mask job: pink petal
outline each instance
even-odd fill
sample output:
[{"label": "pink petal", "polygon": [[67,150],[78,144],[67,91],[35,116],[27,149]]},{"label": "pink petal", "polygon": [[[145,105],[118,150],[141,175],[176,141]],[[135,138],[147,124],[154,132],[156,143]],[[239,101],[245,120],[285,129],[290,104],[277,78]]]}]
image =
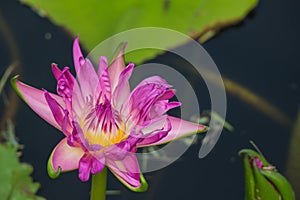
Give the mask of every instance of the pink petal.
[{"label": "pink petal", "polygon": [[130,95],[130,91],[129,80],[133,71],[134,67],[134,63],[130,63],[122,72],[120,75],[120,77],[117,85],[114,91],[113,96],[113,102],[116,109],[119,110],[121,106],[126,100]]},{"label": "pink petal", "polygon": [[145,137],[141,142],[137,143],[137,146],[144,146],[142,147],[146,146],[150,146],[154,143],[158,142],[163,139],[162,138],[166,137],[166,136],[168,133],[167,129],[166,131],[162,130],[163,131],[158,131],[153,134],[149,134],[150,136]]},{"label": "pink petal", "polygon": [[107,163],[106,164],[113,174],[124,184],[128,187],[134,188],[138,188],[141,186],[140,175],[140,171],[137,159],[135,155],[135,153],[128,153],[126,157],[122,160],[112,160],[108,158],[106,159]]},{"label": "pink petal", "polygon": [[106,97],[106,98],[110,100],[111,98],[111,88],[110,77],[109,77],[107,61],[106,57],[102,56],[100,58],[98,73],[100,88],[97,89],[97,92],[103,92],[103,93]]},{"label": "pink petal", "polygon": [[91,167],[91,172],[92,174],[96,174],[102,171],[105,166],[105,158],[103,157],[100,159],[96,159],[94,156]]},{"label": "pink petal", "polygon": [[80,116],[83,110],[84,104],[84,100],[82,95],[81,90],[76,80],[74,82],[72,97],[72,111],[74,111],[76,116]]},{"label": "pink petal", "polygon": [[[75,115],[80,116],[82,110],[84,105],[84,103],[80,88],[75,78],[70,72],[68,68],[66,66],[62,71],[58,68],[56,64],[52,64],[52,71],[55,77],[58,82],[57,87],[57,92],[63,96],[68,110],[71,115],[73,114],[72,111],[75,111]],[[63,82],[66,84],[67,83],[69,84],[63,86],[67,87],[63,89],[68,89],[64,92],[65,91],[60,91],[60,79],[65,79],[67,80]],[[69,98],[71,95],[71,101]]]},{"label": "pink petal", "polygon": [[127,44],[128,43],[124,43],[119,53],[115,59],[113,61],[108,70],[109,75],[111,80],[111,88],[113,92],[118,83],[120,74],[121,74],[125,67],[124,58],[124,51]]},{"label": "pink petal", "polygon": [[99,80],[101,76],[105,69],[106,70],[108,67],[108,62],[106,57],[105,56],[101,56],[99,60],[99,62],[98,73],[97,73],[99,78]]},{"label": "pink petal", "polygon": [[85,60],[81,66],[79,71],[77,72],[77,76],[81,90],[82,95],[84,99],[84,101],[87,97],[89,98],[94,97],[95,92],[99,81],[98,77],[92,64],[89,59],[85,59]]},{"label": "pink petal", "polygon": [[157,118],[155,117],[160,116],[162,115],[171,109],[181,106],[181,102],[168,102],[168,100],[159,100],[161,101],[157,101],[152,107],[150,111],[150,117],[153,118]]},{"label": "pink petal", "polygon": [[80,68],[84,61],[84,58],[80,48],[78,37],[79,36],[77,36],[74,41],[73,46],[73,56],[74,64],[76,72],[77,73],[79,72]]},{"label": "pink petal", "polygon": [[54,118],[61,128],[63,132],[66,136],[70,135],[72,130],[72,126],[71,126],[69,118],[67,114],[59,104],[55,100],[55,99],[50,96],[49,92],[45,91],[45,98],[54,117]]},{"label": "pink petal", "polygon": [[165,108],[164,112],[166,112],[171,109],[181,106],[183,104],[180,102],[167,102],[169,103],[165,104]]},{"label": "pink petal", "polygon": [[122,141],[119,143],[112,145],[105,149],[105,157],[109,158],[111,160],[122,160],[130,153],[136,152],[136,146],[137,142],[139,142],[143,139],[140,135],[142,134],[137,135],[133,134],[130,134],[127,138],[127,139]]},{"label": "pink petal", "polygon": [[86,182],[84,181],[88,181],[90,176],[92,161],[91,156],[87,155],[89,154],[84,154],[81,158],[79,162],[79,173],[78,175],[80,180]]},{"label": "pink petal", "polygon": [[[153,76],[144,80],[131,92],[128,104],[130,105],[124,108],[129,107],[130,112],[130,119],[136,123],[134,124],[142,125],[143,121],[160,116],[170,108],[181,104],[171,104],[168,107],[168,98],[172,97],[175,93],[175,91],[170,89],[171,85],[168,85],[165,80],[157,76]],[[126,110],[124,110],[124,113],[127,114]]]},{"label": "pink petal", "polygon": [[174,89],[169,89],[157,100],[168,100],[174,96],[176,92]]},{"label": "pink petal", "polygon": [[157,117],[144,122],[142,125],[142,129],[141,130],[144,135],[152,132],[157,130],[161,130],[165,128],[163,127],[167,127],[168,122],[167,117],[169,116],[165,115],[162,115]]},{"label": "pink petal", "polygon": [[60,167],[61,171],[68,171],[77,169],[79,165],[79,161],[84,154],[83,150],[79,147],[72,147],[67,144],[67,138],[63,138],[55,148],[52,153],[49,159],[50,159],[49,162],[50,166],[53,170],[57,172]]},{"label": "pink petal", "polygon": [[52,63],[51,67],[52,65],[52,71],[56,79],[58,80],[61,75],[62,75],[62,71],[57,67],[57,64],[53,63]]},{"label": "pink petal", "polygon": [[[50,124],[60,130],[61,130],[61,126],[57,123],[47,102],[44,95],[44,91],[34,88],[21,82],[16,79],[15,79],[11,81],[13,82],[12,83],[15,88],[20,96],[32,109],[34,111],[42,118]],[[50,96],[64,109],[65,109],[65,105],[62,98],[61,97],[51,93],[49,93]]]},{"label": "pink petal", "polygon": [[78,37],[76,37],[73,44],[73,56],[75,69],[77,74],[82,94],[84,99],[89,96],[94,94],[97,85],[99,80],[92,64],[89,59],[84,59],[83,55],[81,51],[78,39]]},{"label": "pink petal", "polygon": [[[150,145],[154,143],[158,142],[168,135],[171,129],[171,122],[167,119],[163,120],[163,117],[161,120],[150,125],[152,127],[152,131],[147,133],[146,134],[144,129],[143,132],[143,137],[144,137],[141,141],[137,143],[137,146],[145,146]],[[153,127],[158,126],[155,128]],[[146,128],[149,129],[149,127]],[[167,125],[167,129],[166,127]]]},{"label": "pink petal", "polygon": [[151,146],[163,144],[180,138],[185,137],[190,135],[199,133],[204,132],[207,130],[207,127],[202,125],[183,120],[182,119],[170,116],[168,116],[168,120],[170,121],[171,125],[171,129],[168,134],[168,135],[164,137],[160,140],[151,144],[143,145],[144,144],[140,145],[137,144],[139,148],[140,147]]},{"label": "pink petal", "polygon": [[165,80],[159,76],[151,76],[153,77],[149,77],[140,82],[136,87],[137,88],[144,85],[150,84],[154,84],[161,85],[167,88],[171,88],[172,86],[167,83],[166,80]]}]

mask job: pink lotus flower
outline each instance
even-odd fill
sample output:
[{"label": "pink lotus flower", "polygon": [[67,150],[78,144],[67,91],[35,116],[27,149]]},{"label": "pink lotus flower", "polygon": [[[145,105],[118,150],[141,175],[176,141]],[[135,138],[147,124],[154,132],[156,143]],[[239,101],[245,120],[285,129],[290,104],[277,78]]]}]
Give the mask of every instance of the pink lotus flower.
[{"label": "pink lotus flower", "polygon": [[61,131],[66,136],[57,145],[50,156],[48,164],[48,172],[51,177],[57,177],[61,172],[79,169],[79,178],[83,181],[88,181],[90,173],[95,174],[101,172],[106,165],[116,177],[129,188],[135,191],[140,191],[147,189],[147,183],[140,172],[135,153],[137,148],[166,143],[178,138],[199,132],[206,132],[206,127],[166,115],[167,110],[180,106],[180,102],[169,102],[170,98],[174,96],[175,90],[161,77],[155,76],[145,79],[131,92],[128,81],[134,68],[134,63],[129,63],[125,68],[123,58],[125,45],[109,67],[106,57],[100,57],[99,67],[97,73],[89,59],[84,59],[79,46],[78,38],[76,38],[73,47],[74,64],[78,80],[70,73],[68,66],[61,70],[53,63],[52,70],[57,82],[57,95],[44,90],[39,90],[20,82],[16,78],[12,80],[13,86],[26,103],[42,118]]}]

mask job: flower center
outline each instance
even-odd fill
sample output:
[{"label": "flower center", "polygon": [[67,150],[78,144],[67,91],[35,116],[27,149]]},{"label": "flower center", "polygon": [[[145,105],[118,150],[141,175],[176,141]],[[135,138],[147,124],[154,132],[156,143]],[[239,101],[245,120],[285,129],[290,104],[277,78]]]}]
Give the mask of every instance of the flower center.
[{"label": "flower center", "polygon": [[126,125],[122,120],[117,112],[112,107],[109,101],[105,100],[104,102],[100,103],[96,103],[96,105],[92,107],[91,103],[88,103],[86,109],[85,116],[82,121],[81,126],[84,132],[84,136],[90,144],[97,144],[106,147],[120,142],[124,140],[128,137],[128,133],[126,130]]}]

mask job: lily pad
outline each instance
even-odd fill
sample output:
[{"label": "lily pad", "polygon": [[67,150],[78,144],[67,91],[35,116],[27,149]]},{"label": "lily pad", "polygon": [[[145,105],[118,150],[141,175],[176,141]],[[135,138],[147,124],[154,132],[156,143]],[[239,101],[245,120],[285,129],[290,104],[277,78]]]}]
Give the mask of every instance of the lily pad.
[{"label": "lily pad", "polygon": [[[80,1],[66,0],[62,1],[44,0],[20,0],[34,9],[37,13],[43,17],[47,17],[56,24],[66,28],[72,33],[72,36],[79,35],[81,41],[87,50],[91,50],[98,44],[109,37],[113,35],[129,29],[141,27],[162,27],[175,30],[188,35],[194,38],[200,37],[200,41],[205,41],[215,35],[220,28],[237,23],[243,19],[257,4],[259,0],[196,0],[192,1],[168,0],[129,0],[125,1],[113,0],[106,1],[92,0]],[[132,57],[131,61],[138,63],[148,58],[155,56],[160,51],[154,50],[152,51],[146,51],[143,54],[139,53],[137,57]],[[185,41],[178,41],[174,40],[171,45],[166,48],[176,47]],[[150,38],[140,36],[146,40]]]}]

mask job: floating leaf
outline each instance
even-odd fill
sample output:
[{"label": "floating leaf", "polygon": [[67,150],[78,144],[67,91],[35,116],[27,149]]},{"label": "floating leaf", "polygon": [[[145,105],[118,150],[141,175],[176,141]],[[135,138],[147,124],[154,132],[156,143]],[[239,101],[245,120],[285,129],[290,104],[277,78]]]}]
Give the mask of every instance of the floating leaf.
[{"label": "floating leaf", "polygon": [[[99,43],[111,36],[118,33],[132,28],[145,27],[162,27],[172,29],[191,36],[195,38],[201,36],[199,41],[205,41],[213,36],[220,28],[237,23],[243,19],[257,4],[259,0],[197,0],[193,1],[165,0],[147,0],[143,1],[137,0],[119,1],[115,0],[105,1],[94,0],[80,1],[66,0],[62,1],[44,0],[20,0],[24,3],[32,7],[36,12],[42,16],[46,16],[56,24],[67,28],[73,35],[79,35],[80,39],[89,50],[93,49]],[[152,57],[158,53],[158,50],[146,50],[138,56],[130,57],[132,61],[138,63],[147,58]],[[166,48],[174,47],[183,43],[185,41],[175,40],[170,44],[166,44]],[[139,39],[151,40],[151,38],[141,35]],[[163,37],[161,42],[165,42]]]}]

